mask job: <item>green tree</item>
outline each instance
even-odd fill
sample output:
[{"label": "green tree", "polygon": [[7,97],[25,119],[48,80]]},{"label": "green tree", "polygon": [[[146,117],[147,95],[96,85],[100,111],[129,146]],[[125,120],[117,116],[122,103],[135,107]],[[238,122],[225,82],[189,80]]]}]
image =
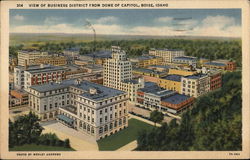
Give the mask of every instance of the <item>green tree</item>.
[{"label": "green tree", "polygon": [[150,119],[155,123],[155,127],[157,122],[158,123],[163,122],[161,121],[165,118],[164,117],[163,113],[158,111],[159,110],[155,110],[150,113]]},{"label": "green tree", "polygon": [[14,128],[12,132],[10,133],[13,133],[13,137],[11,138],[14,138],[16,142],[15,145],[20,145],[28,143],[28,144],[36,142],[41,134],[43,129],[43,127],[41,127],[39,123],[39,119],[37,115],[36,115],[31,112],[29,112],[29,114],[22,116],[21,116],[13,123],[12,127]]}]

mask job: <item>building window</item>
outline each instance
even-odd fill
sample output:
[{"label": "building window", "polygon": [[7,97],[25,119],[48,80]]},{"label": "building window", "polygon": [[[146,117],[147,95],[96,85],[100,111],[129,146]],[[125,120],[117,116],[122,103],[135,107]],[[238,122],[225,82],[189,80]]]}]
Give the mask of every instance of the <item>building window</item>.
[{"label": "building window", "polygon": [[112,119],[112,114],[110,114],[110,119]]},{"label": "building window", "polygon": [[126,117],[124,117],[123,122],[125,125],[126,121]]},{"label": "building window", "polygon": [[107,116],[105,116],[105,122],[107,122]]},{"label": "building window", "polygon": [[62,96],[62,99],[64,99],[64,96]]},{"label": "building window", "polygon": [[108,128],[112,129],[113,128],[113,124],[111,123],[110,122],[110,127]]},{"label": "building window", "polygon": [[115,113],[115,118],[117,118],[117,113]]},{"label": "building window", "polygon": [[88,109],[88,113],[90,113],[90,109]]},{"label": "building window", "polygon": [[92,110],[92,114],[94,114],[94,110]]},{"label": "building window", "polygon": [[107,107],[105,110],[105,113],[107,113]]},{"label": "building window", "polygon": [[100,110],[100,116],[102,114],[102,110]]},{"label": "building window", "polygon": [[62,105],[64,105],[64,101],[62,101]]},{"label": "building window", "polygon": [[120,110],[119,112],[119,116],[121,116],[122,112]]},{"label": "building window", "polygon": [[52,104],[50,104],[50,109],[52,109]]},{"label": "building window", "polygon": [[57,103],[55,103],[55,107],[57,107]]},{"label": "building window", "polygon": [[124,113],[126,113],[126,109],[124,109]]},{"label": "building window", "polygon": [[100,118],[100,123],[102,123],[102,118]]},{"label": "building window", "polygon": [[108,131],[108,125],[105,125],[104,132]]},{"label": "building window", "polygon": [[92,123],[94,123],[94,118],[92,118]]},{"label": "building window", "polygon": [[46,112],[47,108],[47,107],[48,106],[44,105],[44,109]]},{"label": "building window", "polygon": [[102,127],[100,127],[99,129],[99,133],[100,135],[103,131]]}]

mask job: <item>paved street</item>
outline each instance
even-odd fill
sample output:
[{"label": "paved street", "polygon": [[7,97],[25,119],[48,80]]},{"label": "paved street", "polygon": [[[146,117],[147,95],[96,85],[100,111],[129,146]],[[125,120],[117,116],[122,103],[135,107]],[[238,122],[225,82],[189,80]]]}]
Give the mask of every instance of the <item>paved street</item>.
[{"label": "paved street", "polygon": [[59,138],[63,140],[67,138],[71,141],[70,142],[71,147],[78,151],[96,151],[98,150],[98,146],[96,141],[91,137],[85,134],[75,130],[71,128],[69,128],[62,124],[56,121],[52,121],[48,122],[44,122],[40,124],[46,129],[42,131],[44,132],[42,133],[55,133]]}]

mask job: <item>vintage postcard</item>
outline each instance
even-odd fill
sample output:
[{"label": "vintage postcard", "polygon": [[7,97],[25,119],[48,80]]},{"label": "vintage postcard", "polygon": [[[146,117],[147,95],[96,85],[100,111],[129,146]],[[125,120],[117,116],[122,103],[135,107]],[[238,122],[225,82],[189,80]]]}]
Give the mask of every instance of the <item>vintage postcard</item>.
[{"label": "vintage postcard", "polygon": [[176,1],[172,0],[166,1],[155,1],[1,1],[1,70],[0,74],[1,94],[0,98],[1,110],[1,159],[237,159],[250,158],[249,137],[249,96],[250,29],[249,2],[245,0],[207,0],[202,1],[182,0]]}]

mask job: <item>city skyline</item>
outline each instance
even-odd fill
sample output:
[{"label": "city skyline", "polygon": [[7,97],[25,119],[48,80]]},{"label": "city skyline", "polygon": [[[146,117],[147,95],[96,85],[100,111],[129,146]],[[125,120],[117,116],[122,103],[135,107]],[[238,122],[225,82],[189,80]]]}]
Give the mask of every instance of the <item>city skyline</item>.
[{"label": "city skyline", "polygon": [[241,37],[241,9],[169,9],[165,10],[161,9],[145,10],[147,9],[115,10],[108,9],[106,10],[59,10],[54,9],[36,10],[19,10],[15,9],[10,11],[10,33],[59,33],[92,34],[92,30],[86,26],[86,20],[90,22],[98,34],[121,35],[141,35],[164,36],[203,36],[226,37]]}]

